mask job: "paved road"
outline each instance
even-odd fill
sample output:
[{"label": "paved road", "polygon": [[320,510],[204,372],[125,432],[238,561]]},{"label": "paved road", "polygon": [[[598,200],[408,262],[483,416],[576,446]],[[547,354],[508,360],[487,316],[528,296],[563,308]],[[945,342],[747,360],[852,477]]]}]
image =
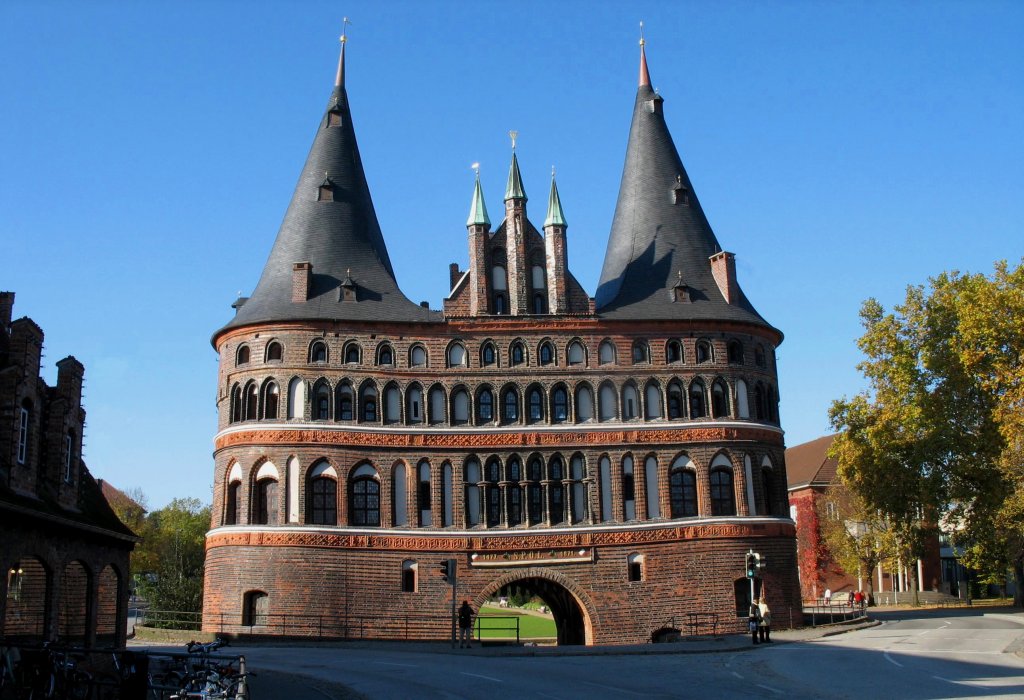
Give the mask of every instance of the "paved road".
[{"label": "paved road", "polygon": [[[1016,651],[1024,648],[1024,613],[966,610],[937,613],[881,613],[881,625],[821,638],[822,630],[803,630],[775,634],[778,643],[753,647],[745,637],[623,648],[578,648],[537,649],[534,657],[529,649],[475,649],[463,652],[442,645],[350,644],[308,647],[232,647],[232,653],[245,653],[250,667],[261,672],[252,700],[293,700],[364,697],[376,700],[395,698],[542,698],[550,700],[706,697],[743,698],[850,698],[898,697],[902,700],[975,697],[1024,698],[1024,660]],[[279,673],[294,674],[300,678],[280,678]]]}]

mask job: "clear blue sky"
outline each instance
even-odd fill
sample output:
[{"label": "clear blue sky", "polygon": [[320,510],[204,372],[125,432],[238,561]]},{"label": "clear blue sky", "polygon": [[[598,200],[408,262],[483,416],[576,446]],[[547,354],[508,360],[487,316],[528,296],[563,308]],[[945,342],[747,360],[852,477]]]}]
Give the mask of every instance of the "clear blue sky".
[{"label": "clear blue sky", "polygon": [[332,86],[342,15],[350,16],[347,75],[356,131],[377,211],[400,284],[409,297],[438,307],[446,294],[449,262],[467,263],[465,223],[472,187],[471,162],[480,161],[489,211],[499,213],[510,152],[507,130],[519,130],[519,156],[534,222],[542,222],[550,167],[555,164],[569,233],[570,268],[591,294],[595,291],[616,198],[636,85],[638,21],[644,19],[652,81],[666,99],[666,120],[721,245],[737,254],[740,284],[763,316],[787,334],[779,353],[783,424],[790,446],[826,433],[829,402],[860,390],[857,313],[862,300],[873,295],[888,306],[902,298],[903,289],[947,269],[990,271],[994,260],[1024,257],[1024,2],[459,2],[61,2],[6,0],[0,4],[0,220],[3,289],[17,291],[16,316],[30,315],[46,330],[45,378],[55,380],[54,361],[72,353],[86,364],[86,460],[94,474],[123,488],[141,486],[155,508],[180,495],[210,500],[217,359],[208,338],[231,317],[234,297],[252,292],[270,249]]}]

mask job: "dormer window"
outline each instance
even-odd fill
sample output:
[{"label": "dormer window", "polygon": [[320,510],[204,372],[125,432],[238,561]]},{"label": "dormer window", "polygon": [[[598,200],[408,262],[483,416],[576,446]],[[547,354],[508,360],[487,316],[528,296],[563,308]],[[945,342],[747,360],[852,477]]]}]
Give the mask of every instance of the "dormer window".
[{"label": "dormer window", "polygon": [[327,202],[334,201],[334,183],[326,174],[324,179],[321,183],[318,189],[317,201],[325,201]]},{"label": "dormer window", "polygon": [[672,188],[672,203],[675,205],[689,205],[689,196],[688,189],[681,183],[681,175],[676,175],[676,181]]},{"label": "dormer window", "polygon": [[330,110],[327,115],[327,128],[342,126],[343,123],[342,112],[337,106]]}]

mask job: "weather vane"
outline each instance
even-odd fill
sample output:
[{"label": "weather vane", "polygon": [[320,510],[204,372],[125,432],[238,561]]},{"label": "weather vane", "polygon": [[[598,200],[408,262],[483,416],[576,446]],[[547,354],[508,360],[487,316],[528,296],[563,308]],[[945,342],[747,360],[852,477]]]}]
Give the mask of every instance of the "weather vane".
[{"label": "weather vane", "polygon": [[555,165],[552,165],[551,168],[551,174],[553,180],[555,177],[555,171],[556,173]]},{"label": "weather vane", "polygon": [[512,149],[515,150],[516,146],[516,142],[518,134],[518,131],[514,130],[510,130],[508,133],[511,139],[512,145]]},{"label": "weather vane", "polygon": [[480,170],[480,166],[479,162],[474,162],[471,166],[477,176],[479,176]]},{"label": "weather vane", "polygon": [[339,41],[343,44],[347,42],[347,26],[351,24],[351,23],[348,17],[343,17],[343,30],[341,35]]},{"label": "weather vane", "polygon": [[645,41],[643,33],[643,21],[640,21],[640,38],[639,43],[641,47],[645,45]]}]

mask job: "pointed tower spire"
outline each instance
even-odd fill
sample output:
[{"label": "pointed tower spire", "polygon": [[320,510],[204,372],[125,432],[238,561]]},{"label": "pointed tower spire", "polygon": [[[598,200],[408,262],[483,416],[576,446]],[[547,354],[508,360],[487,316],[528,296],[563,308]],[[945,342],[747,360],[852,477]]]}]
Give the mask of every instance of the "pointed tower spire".
[{"label": "pointed tower spire", "polygon": [[343,17],[343,30],[339,40],[341,46],[335,82],[335,88],[344,88],[345,84],[345,66],[344,62],[345,56],[345,49],[347,42],[347,27],[350,23],[349,18]]},{"label": "pointed tower spire", "polygon": [[474,164],[474,168],[476,172],[474,192],[471,204],[471,207],[466,226],[482,225],[488,227],[491,225],[482,191],[478,164]]},{"label": "pointed tower spire", "polygon": [[639,87],[650,87],[651,85],[647,62],[645,52],[645,40],[643,34],[643,23],[641,20],[640,25],[640,41],[639,39],[640,50]]},{"label": "pointed tower spire", "polygon": [[522,182],[516,154],[516,142],[518,131],[510,131],[509,134],[512,140],[512,148],[513,152],[504,200],[519,199],[527,201],[527,197]]},{"label": "pointed tower spire", "polygon": [[[640,79],[631,124],[620,188],[601,275],[595,297],[596,312],[606,318],[727,320],[768,326],[736,285],[734,268],[725,257],[713,258],[722,249],[700,205],[666,123],[662,97],[651,88],[645,53],[645,41],[641,39]],[[675,303],[680,279],[685,280],[690,303]]]},{"label": "pointed tower spire", "polygon": [[546,228],[553,225],[563,227],[567,226],[563,213],[555,179],[555,170],[552,166],[552,174],[547,213],[543,226]]}]

